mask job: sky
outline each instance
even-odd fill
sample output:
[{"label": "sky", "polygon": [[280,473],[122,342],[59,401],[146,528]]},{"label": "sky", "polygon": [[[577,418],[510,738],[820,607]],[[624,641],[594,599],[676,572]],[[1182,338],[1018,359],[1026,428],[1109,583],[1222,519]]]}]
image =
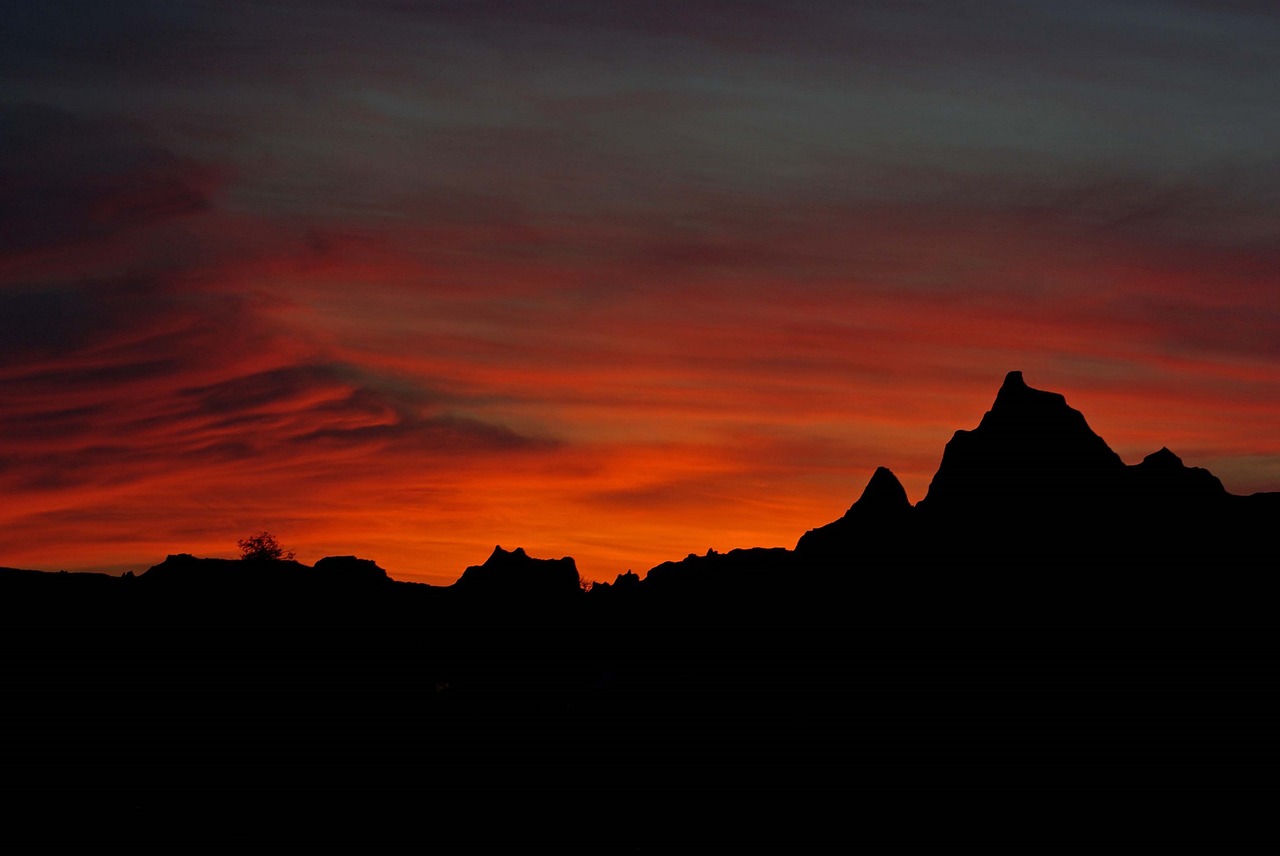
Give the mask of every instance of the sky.
[{"label": "sky", "polygon": [[0,24],[0,566],[138,572],[174,553],[235,557],[237,539],[267,529],[308,564],[328,554],[373,558],[395,578],[447,585],[499,545],[543,557],[574,556],[585,579],[603,580],[710,549],[787,545],[845,512],[878,465],[897,473],[913,502],[922,499],[952,432],[976,426],[1008,370],[1065,397],[1129,464],[1165,445],[1239,494],[1280,488],[1280,5],[1189,0],[832,2],[693,0],[547,2],[222,2],[20,2]]}]

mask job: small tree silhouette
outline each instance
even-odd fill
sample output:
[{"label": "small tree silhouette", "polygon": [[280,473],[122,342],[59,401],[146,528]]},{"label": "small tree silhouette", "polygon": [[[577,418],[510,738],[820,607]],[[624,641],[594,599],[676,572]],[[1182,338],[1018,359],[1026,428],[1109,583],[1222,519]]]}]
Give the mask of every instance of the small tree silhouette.
[{"label": "small tree silhouette", "polygon": [[294,559],[295,553],[284,549],[275,536],[266,531],[260,531],[237,542],[241,552],[241,559],[251,561],[274,560],[283,560],[290,561]]}]

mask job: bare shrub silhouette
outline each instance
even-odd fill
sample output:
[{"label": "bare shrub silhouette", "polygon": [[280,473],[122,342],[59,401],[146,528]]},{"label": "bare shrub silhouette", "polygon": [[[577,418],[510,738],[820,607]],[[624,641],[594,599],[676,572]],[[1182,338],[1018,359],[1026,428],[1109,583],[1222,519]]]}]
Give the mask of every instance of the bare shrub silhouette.
[{"label": "bare shrub silhouette", "polygon": [[240,539],[237,543],[241,551],[241,559],[249,561],[278,560],[292,561],[295,557],[294,551],[286,551],[274,535],[266,531],[260,531],[244,539]]}]

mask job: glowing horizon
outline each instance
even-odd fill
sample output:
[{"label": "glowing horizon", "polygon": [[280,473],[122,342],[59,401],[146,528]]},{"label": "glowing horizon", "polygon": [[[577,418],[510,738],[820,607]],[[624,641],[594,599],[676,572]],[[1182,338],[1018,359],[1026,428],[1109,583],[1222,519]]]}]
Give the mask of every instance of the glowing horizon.
[{"label": "glowing horizon", "polygon": [[0,491],[0,566],[137,572],[176,552],[234,557],[237,539],[266,528],[309,564],[328,554],[373,558],[394,577],[448,584],[499,544],[542,557],[573,556],[585,577],[602,580],[710,549],[785,545],[845,512],[878,465],[890,467],[918,502],[953,431],[976,426],[1008,370],[1022,370],[1029,385],[1061,393],[1128,464],[1163,446],[1218,476],[1233,494],[1280,489],[1280,188],[1272,141],[1280,124],[1280,10],[1180,2],[1073,4],[858,4],[846,10],[805,3],[495,4],[272,4],[218,17],[201,4],[132,2],[33,12],[5,39],[0,104]]}]

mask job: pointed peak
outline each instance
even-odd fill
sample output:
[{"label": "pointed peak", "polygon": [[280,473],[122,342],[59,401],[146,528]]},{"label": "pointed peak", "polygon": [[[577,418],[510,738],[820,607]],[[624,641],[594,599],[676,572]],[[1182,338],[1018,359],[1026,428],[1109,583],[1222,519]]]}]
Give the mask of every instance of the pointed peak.
[{"label": "pointed peak", "polygon": [[975,514],[978,508],[1019,509],[1035,497],[1075,495],[1096,480],[1110,478],[1123,470],[1125,464],[1088,425],[1082,413],[1069,406],[1064,395],[1027,386],[1021,371],[1008,372],[993,404],[973,431],[957,431],[946,447],[941,464],[922,503],[924,509],[963,508]]},{"label": "pointed peak", "polygon": [[1026,383],[1022,371],[1010,371],[1006,375],[996,397],[996,403],[1012,400],[1031,400],[1050,399],[1059,400],[1065,403],[1065,398],[1059,394],[1032,388]]},{"label": "pointed peak", "polygon": [[911,506],[904,488],[894,473],[886,467],[877,468],[858,499],[847,513],[870,513],[893,512],[909,509]]},{"label": "pointed peak", "polygon": [[1129,468],[1138,490],[1145,493],[1145,501],[1163,505],[1197,499],[1218,500],[1227,493],[1220,480],[1206,469],[1186,466],[1178,456],[1165,446],[1157,451],[1146,456],[1140,463]]},{"label": "pointed peak", "polygon": [[864,491],[864,496],[869,492],[879,489],[892,487],[902,490],[901,484],[894,473],[888,467],[880,466],[875,470]]},{"label": "pointed peak", "polygon": [[1182,459],[1166,447],[1162,447],[1160,450],[1146,456],[1143,460],[1143,464],[1167,467],[1176,467],[1180,468],[1184,466]]},{"label": "pointed peak", "polygon": [[1040,417],[1060,418],[1065,414],[1078,413],[1067,405],[1065,397],[1061,394],[1033,388],[1027,385],[1021,371],[1010,371],[1006,376],[988,415],[995,414],[999,416],[1014,414],[1036,414]]}]

